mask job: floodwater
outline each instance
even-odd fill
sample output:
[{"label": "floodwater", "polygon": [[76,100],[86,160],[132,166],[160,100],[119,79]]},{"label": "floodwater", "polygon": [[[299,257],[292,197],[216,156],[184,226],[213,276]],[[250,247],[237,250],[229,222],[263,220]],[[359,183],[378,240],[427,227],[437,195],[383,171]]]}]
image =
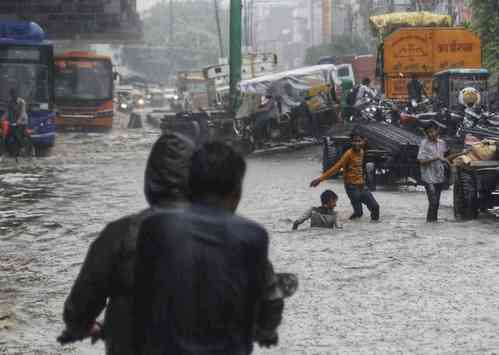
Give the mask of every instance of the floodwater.
[{"label": "floodwater", "polygon": [[[372,224],[367,217],[351,223],[348,219],[351,209],[340,181],[325,182],[314,190],[308,187],[309,181],[320,173],[319,147],[298,152],[250,159],[240,213],[265,225],[271,236],[271,258],[277,271],[298,273],[300,281],[299,291],[287,301],[278,348],[256,349],[255,354],[490,354],[499,352],[499,247],[497,236],[498,221],[489,217],[459,224],[452,219],[451,192],[443,193],[440,224],[425,224],[426,197],[421,189],[411,188],[378,191],[374,194],[382,207],[381,222]],[[60,135],[52,157],[22,161],[17,164],[11,160],[0,163],[0,303],[14,303],[15,322],[11,329],[0,330],[0,354],[103,354],[102,343],[92,346],[88,340],[64,347],[58,345],[55,339],[62,329],[62,305],[82,262],[89,244],[108,221],[146,207],[142,189],[144,167],[148,152],[158,133],[152,130],[131,131],[116,129],[109,134],[85,134],[71,133]],[[320,192],[327,187],[339,193],[338,209],[343,230],[312,229],[303,224],[298,231],[291,231],[292,221],[308,207],[318,204]]]}]

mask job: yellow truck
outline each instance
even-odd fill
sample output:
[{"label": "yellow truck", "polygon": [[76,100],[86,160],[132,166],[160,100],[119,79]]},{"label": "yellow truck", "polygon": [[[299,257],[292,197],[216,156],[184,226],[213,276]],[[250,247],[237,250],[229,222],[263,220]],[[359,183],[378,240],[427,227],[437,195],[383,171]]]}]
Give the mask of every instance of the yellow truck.
[{"label": "yellow truck", "polygon": [[[440,27],[451,23],[445,21],[423,22],[416,23],[416,27],[410,27],[413,23],[407,21],[405,27],[401,25],[391,33],[386,32],[389,21],[385,21],[382,26],[378,26],[377,30],[385,35],[378,50],[377,75],[381,82],[386,97],[397,100],[405,101],[407,97],[407,83],[414,74],[420,81],[424,83],[427,94],[431,94],[432,87],[431,83],[433,74],[446,69],[456,68],[475,69],[481,68],[482,60],[480,38],[464,27]],[[373,17],[370,24],[373,25]],[[445,15],[440,18],[445,19]]]}]

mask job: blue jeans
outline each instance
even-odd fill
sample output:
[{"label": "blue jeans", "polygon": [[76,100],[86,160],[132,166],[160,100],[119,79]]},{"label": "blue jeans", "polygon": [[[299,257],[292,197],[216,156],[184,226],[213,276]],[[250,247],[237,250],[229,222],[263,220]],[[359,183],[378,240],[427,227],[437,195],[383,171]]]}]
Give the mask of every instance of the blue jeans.
[{"label": "blue jeans", "polygon": [[370,211],[372,220],[379,220],[380,209],[379,205],[375,199],[373,195],[365,186],[361,185],[345,184],[345,190],[350,200],[354,213],[352,216],[354,218],[360,218],[363,214],[363,209],[362,204],[365,204]]}]

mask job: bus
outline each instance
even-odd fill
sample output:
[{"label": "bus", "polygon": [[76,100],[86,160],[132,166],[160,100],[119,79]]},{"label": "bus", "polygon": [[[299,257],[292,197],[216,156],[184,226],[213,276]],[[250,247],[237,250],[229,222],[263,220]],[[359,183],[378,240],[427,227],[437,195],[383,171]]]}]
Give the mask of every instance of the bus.
[{"label": "bus", "polygon": [[0,26],[0,76],[2,83],[0,87],[0,112],[3,117],[6,112],[10,89],[15,89],[20,97],[25,100],[28,117],[27,129],[37,153],[47,152],[54,144],[56,136],[55,129],[55,114],[53,108],[53,45],[45,40],[45,33],[39,25],[33,22],[1,21]]},{"label": "bus", "polygon": [[54,84],[55,102],[57,110],[56,127],[62,130],[70,129],[98,131],[106,131],[112,128],[114,112],[113,102],[114,90],[114,77],[111,57],[98,55],[93,52],[67,52],[60,55],[56,55],[54,59]]}]

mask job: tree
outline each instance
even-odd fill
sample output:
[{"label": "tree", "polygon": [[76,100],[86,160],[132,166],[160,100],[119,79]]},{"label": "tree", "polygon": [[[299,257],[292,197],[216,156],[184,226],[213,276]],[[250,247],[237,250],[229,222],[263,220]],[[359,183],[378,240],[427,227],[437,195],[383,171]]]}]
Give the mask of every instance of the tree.
[{"label": "tree", "polygon": [[497,0],[472,0],[471,4],[473,11],[472,28],[480,35],[483,51],[483,63],[491,72],[499,72],[499,5]]},{"label": "tree", "polygon": [[358,37],[347,35],[337,37],[330,43],[307,48],[304,63],[307,65],[313,65],[317,64],[320,58],[326,56],[334,56],[357,55],[368,54],[369,52],[368,47],[364,41]]},{"label": "tree", "polygon": [[[166,81],[173,77],[178,70],[187,70],[200,69],[211,64],[217,64],[220,52],[218,31],[214,13],[212,0],[184,0],[180,1],[162,1],[153,6],[148,12],[148,16],[143,20],[144,26],[144,41],[147,46],[139,46],[136,54],[131,47],[127,50],[128,55],[124,63],[132,69],[146,75],[150,80]],[[228,32],[228,12],[226,8],[220,8],[221,32]],[[223,45],[227,46],[226,40]],[[223,36],[227,39],[228,35]]]}]

